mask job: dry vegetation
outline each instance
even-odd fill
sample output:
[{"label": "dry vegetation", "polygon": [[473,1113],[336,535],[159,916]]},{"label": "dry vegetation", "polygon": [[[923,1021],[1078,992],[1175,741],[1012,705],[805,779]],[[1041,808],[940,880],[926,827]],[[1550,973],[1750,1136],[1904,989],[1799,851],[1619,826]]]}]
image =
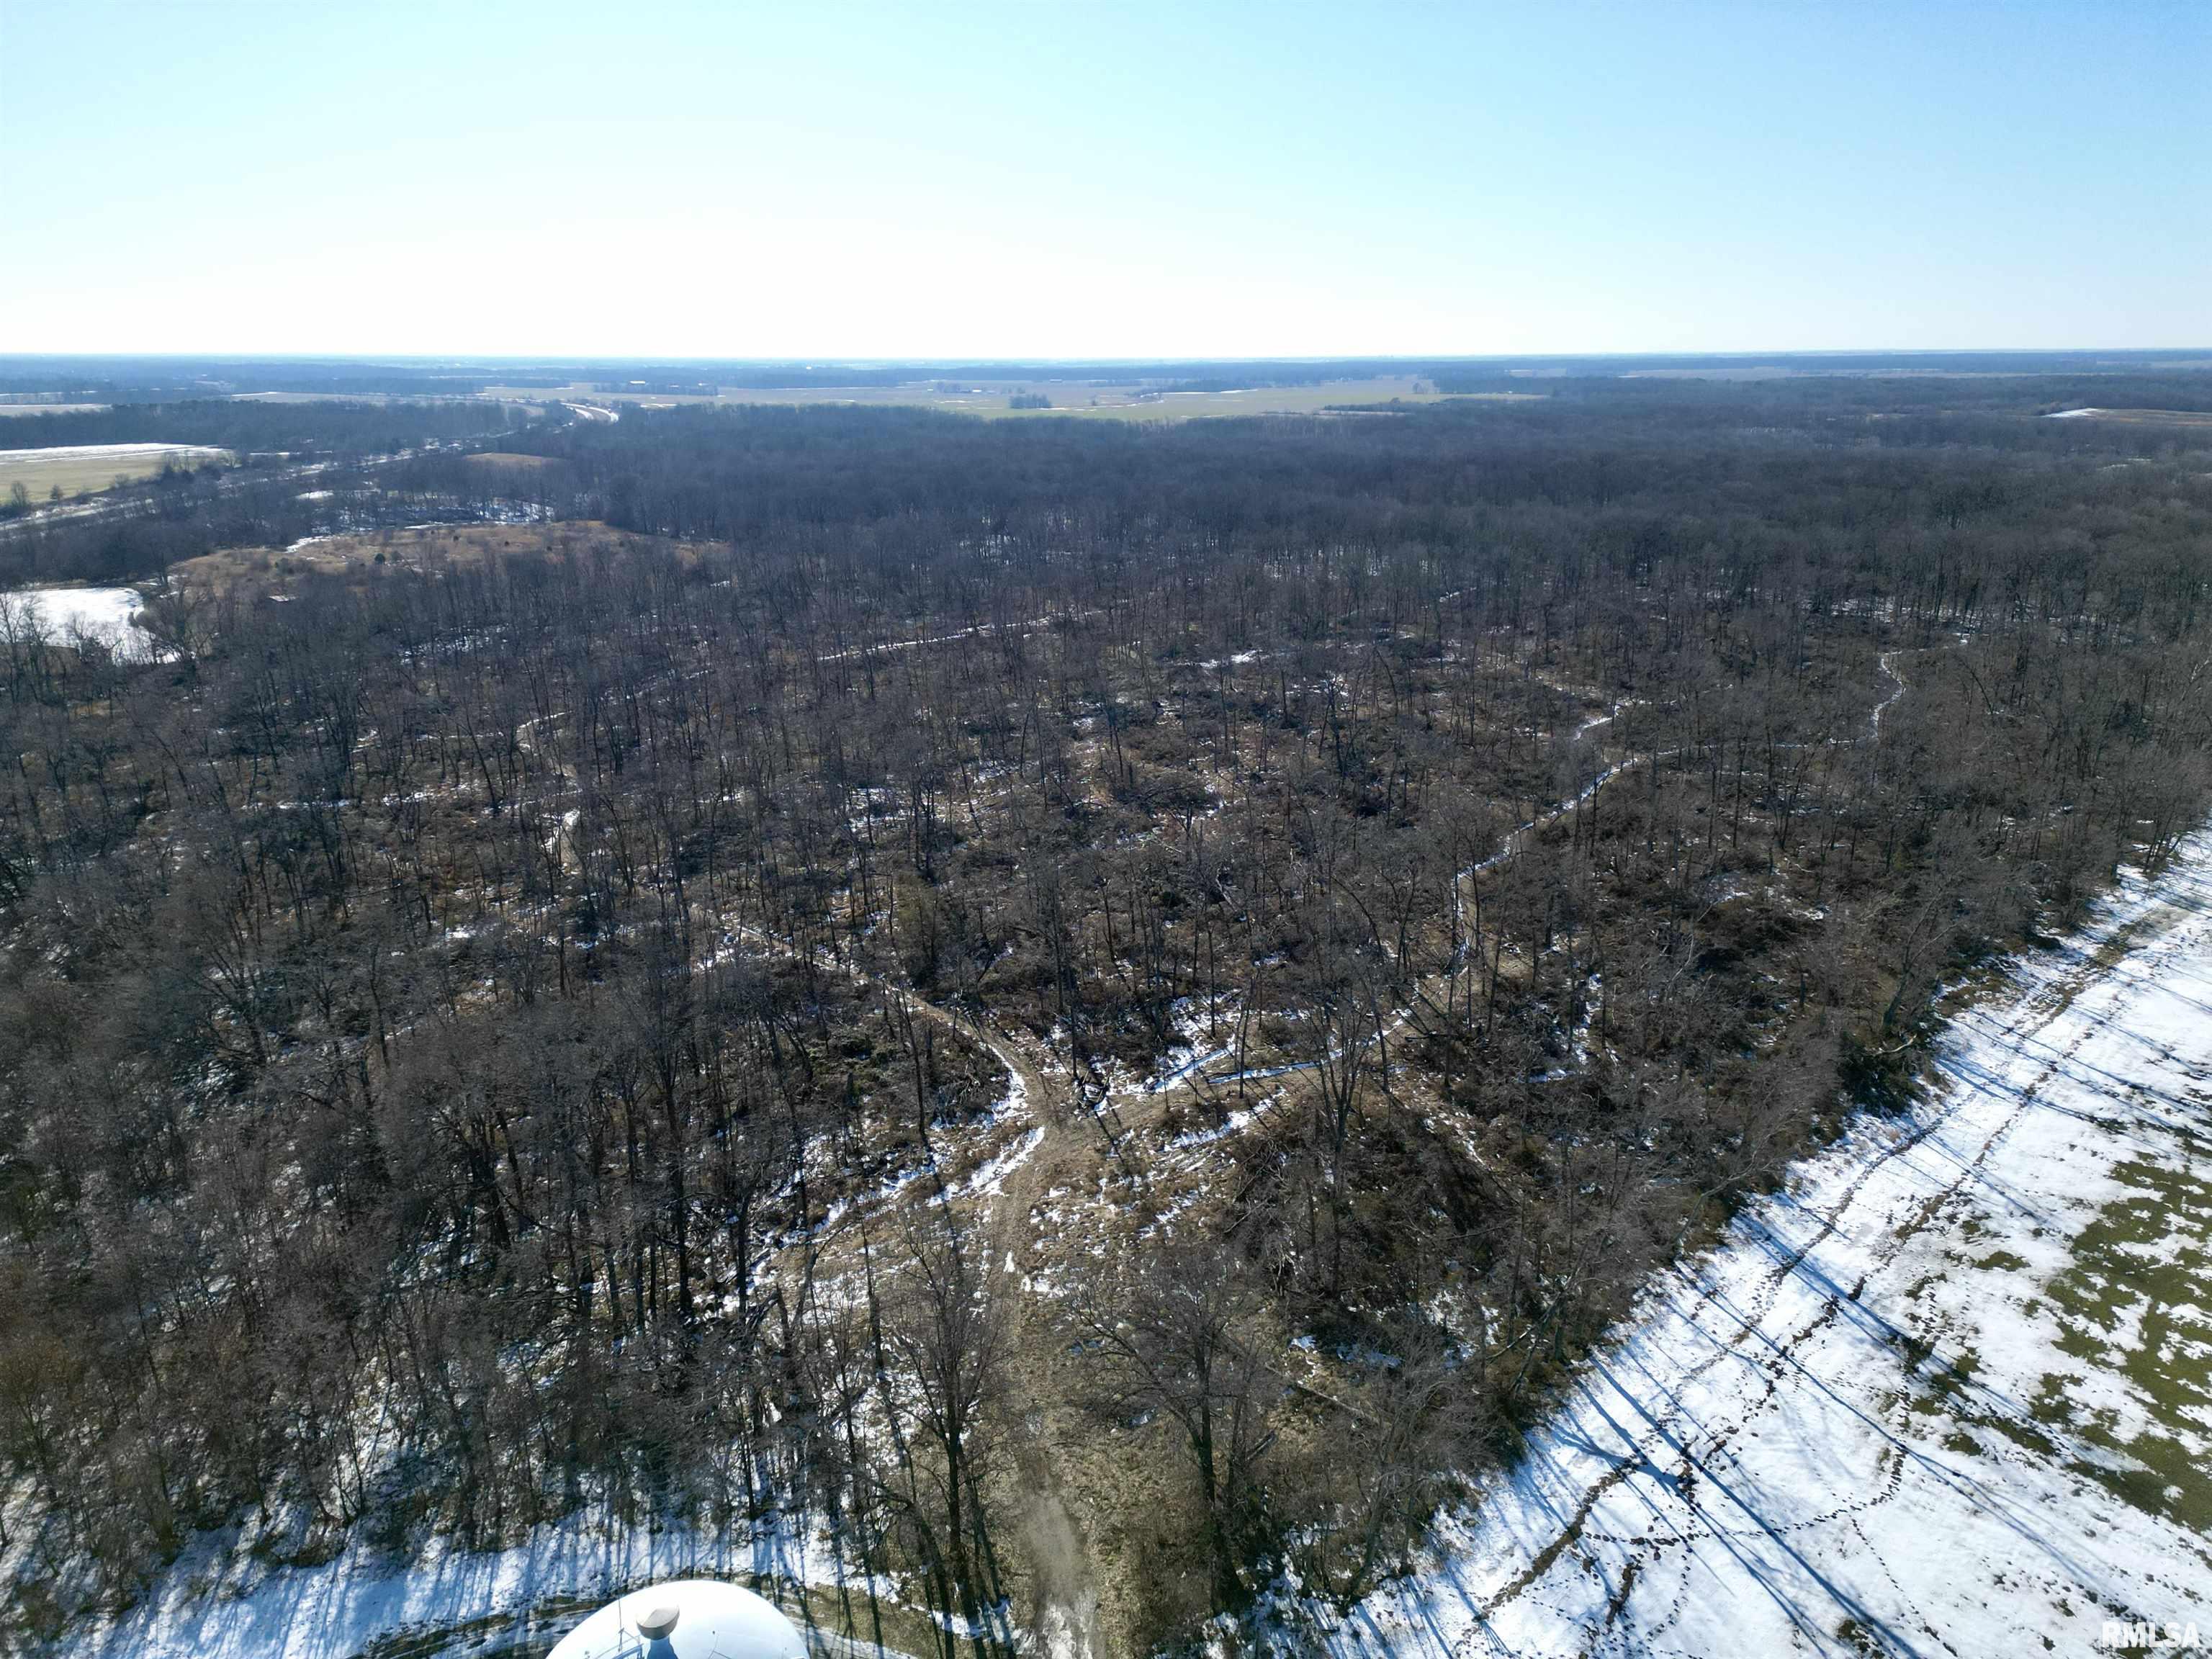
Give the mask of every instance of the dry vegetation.
[{"label": "dry vegetation", "polygon": [[168,470],[229,465],[234,458],[227,452],[201,446],[155,444],[75,446],[0,451],[0,496],[21,486],[33,501],[77,496],[155,477]]},{"label": "dry vegetation", "polygon": [[515,472],[544,469],[556,465],[549,458],[499,451],[483,451],[472,453],[467,458],[470,465],[494,472]]},{"label": "dry vegetation", "polygon": [[[361,532],[324,534],[280,549],[246,546],[204,554],[172,564],[164,575],[167,585],[215,596],[253,599],[274,591],[289,594],[295,580],[312,574],[360,574],[375,567],[438,572],[477,564],[503,554],[542,554],[569,559],[590,550],[632,548],[647,539],[589,520],[544,526],[467,524],[391,526]],[[688,563],[696,554],[678,548],[673,556]]]}]

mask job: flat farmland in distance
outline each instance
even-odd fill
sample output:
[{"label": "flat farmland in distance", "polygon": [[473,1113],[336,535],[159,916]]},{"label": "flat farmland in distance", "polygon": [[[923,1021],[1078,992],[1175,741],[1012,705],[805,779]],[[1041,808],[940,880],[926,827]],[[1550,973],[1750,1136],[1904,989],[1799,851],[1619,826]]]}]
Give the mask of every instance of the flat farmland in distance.
[{"label": "flat farmland in distance", "polygon": [[516,472],[535,471],[558,465],[555,459],[538,455],[501,451],[473,452],[465,458],[468,465],[484,471]]},{"label": "flat farmland in distance", "polygon": [[202,446],[157,443],[131,443],[0,451],[0,495],[21,483],[35,501],[46,500],[57,487],[64,497],[107,489],[119,479],[131,482],[158,475],[167,465],[191,468],[210,462],[229,465],[234,459],[228,451]]},{"label": "flat farmland in distance", "polygon": [[[487,386],[484,398],[572,400],[663,408],[693,404],[871,407],[921,407],[997,418],[1060,416],[1151,422],[1267,414],[1318,414],[1334,408],[1389,403],[1430,403],[1447,400],[1425,377],[1406,375],[1288,386],[1183,391],[1139,384],[1026,380],[998,381],[929,380],[886,386],[720,388],[716,395],[598,391],[582,385],[557,389]],[[1040,396],[1049,400],[1049,408],[1014,408],[1017,395]],[[1480,393],[1487,400],[1517,400],[1544,393]]]},{"label": "flat farmland in distance", "polygon": [[2049,418],[2080,418],[2130,424],[2160,424],[2198,427],[2212,427],[2212,411],[2125,408],[2088,408],[2063,411]]},{"label": "flat farmland in distance", "polygon": [[703,392],[681,393],[638,390],[604,390],[588,382],[573,382],[562,386],[485,386],[477,395],[480,400],[545,404],[578,403],[603,405],[615,404],[633,404],[646,408],[667,408],[682,404],[718,402],[716,396]]},{"label": "flat farmland in distance", "polygon": [[106,412],[112,405],[102,403],[81,402],[49,404],[14,404],[0,403],[0,417]]},{"label": "flat farmland in distance", "polygon": [[[1073,416],[1144,422],[1171,422],[1195,418],[1271,414],[1316,414],[1334,407],[1392,402],[1425,403],[1442,401],[1429,380],[1421,377],[1398,376],[1302,385],[1211,390],[1180,390],[1115,384],[1031,380],[1014,382],[920,382],[892,386],[723,389],[720,402],[927,407],[1000,417]],[[1048,409],[1016,409],[1011,404],[1017,394],[1038,395],[1051,401]]]},{"label": "flat farmland in distance", "polygon": [[2101,411],[2100,418],[2124,423],[2172,425],[2195,427],[2212,427],[2212,411],[2193,410],[2138,410],[2129,409]]}]

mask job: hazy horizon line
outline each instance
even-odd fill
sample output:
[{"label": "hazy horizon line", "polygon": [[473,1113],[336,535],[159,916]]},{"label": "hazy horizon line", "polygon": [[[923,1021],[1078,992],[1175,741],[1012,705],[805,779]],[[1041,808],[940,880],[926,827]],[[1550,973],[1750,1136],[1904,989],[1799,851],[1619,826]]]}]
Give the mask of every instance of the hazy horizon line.
[{"label": "hazy horizon line", "polygon": [[2203,357],[2212,367],[2212,343],[2176,343],[2152,346],[2049,346],[1867,347],[1409,353],[1401,351],[1260,354],[1170,352],[1147,355],[902,355],[822,353],[760,355],[593,351],[513,352],[224,349],[0,350],[0,362],[147,362],[486,363],[603,363],[736,364],[781,367],[1113,367],[1187,363],[1317,365],[1344,363],[1461,363],[1864,358],[1869,357]]}]

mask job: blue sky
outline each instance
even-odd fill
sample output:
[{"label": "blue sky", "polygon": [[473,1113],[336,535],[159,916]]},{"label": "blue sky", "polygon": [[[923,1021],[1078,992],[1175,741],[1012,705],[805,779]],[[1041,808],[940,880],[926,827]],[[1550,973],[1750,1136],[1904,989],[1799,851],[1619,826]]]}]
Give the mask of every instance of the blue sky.
[{"label": "blue sky", "polygon": [[0,0],[0,351],[393,352],[789,356],[1256,356],[2212,345],[2212,4],[1316,5],[530,5]]}]

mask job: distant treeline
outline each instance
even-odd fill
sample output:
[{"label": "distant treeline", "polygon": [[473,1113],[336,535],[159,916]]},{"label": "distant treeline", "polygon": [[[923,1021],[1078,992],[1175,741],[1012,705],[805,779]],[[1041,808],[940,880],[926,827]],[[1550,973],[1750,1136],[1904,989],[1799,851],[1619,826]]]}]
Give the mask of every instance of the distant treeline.
[{"label": "distant treeline", "polygon": [[484,368],[464,369],[450,364],[382,363],[363,360],[136,358],[124,357],[0,357],[0,392],[42,393],[58,401],[161,402],[236,392],[283,392],[313,394],[472,395],[488,383]]},{"label": "distant treeline", "polygon": [[39,448],[57,446],[156,442],[213,446],[245,454],[278,452],[311,455],[385,453],[422,444],[480,434],[507,422],[510,415],[492,404],[459,400],[381,404],[357,403],[264,403],[205,398],[169,403],[125,404],[97,412],[15,416],[0,422],[0,450]]},{"label": "distant treeline", "polygon": [[[2110,376],[1788,379],[1751,382],[1620,378],[1438,383],[1463,389],[1540,391],[1543,396],[1441,407],[1386,421],[1271,417],[1148,428],[1089,422],[990,422],[921,410],[754,407],[628,410],[619,423],[520,424],[500,444],[569,463],[529,477],[491,473],[454,453],[429,453],[376,472],[377,490],[349,498],[346,520],[356,527],[466,515],[520,500],[557,515],[605,519],[620,527],[702,539],[740,538],[798,519],[825,527],[920,514],[958,527],[1083,502],[1082,512],[1128,526],[1169,508],[1235,533],[1316,534],[1307,505],[1325,495],[1328,525],[1369,506],[1411,532],[1443,533],[1433,516],[1439,480],[1492,502],[1535,497],[1571,506],[1618,504],[1730,465],[1763,474],[1807,447],[1823,452],[1814,469],[1842,477],[1881,471],[1876,456],[1911,451],[1911,472],[1962,474],[2007,454],[2116,462],[2166,455],[2196,440],[2179,427],[2034,419],[2042,411],[2084,404],[2179,409],[2212,408],[2212,376],[2177,372]],[[220,546],[276,545],[332,526],[292,482],[234,476],[147,491],[134,514],[19,526],[0,538],[0,582],[140,578]],[[0,447],[164,441],[347,459],[471,436],[520,418],[477,403],[265,404],[204,400],[0,421]],[[341,468],[316,483],[343,493],[357,482]],[[1409,471],[1423,476],[1395,499],[1391,481]]]},{"label": "distant treeline", "polygon": [[1439,369],[1432,377],[1438,391],[1449,394],[1537,393],[1553,402],[1591,403],[1648,410],[1674,404],[1737,419],[1747,414],[1770,415],[1794,424],[1820,415],[1893,417],[1899,414],[2034,413],[2073,407],[2144,408],[2194,411],[2212,410],[2212,374],[2191,370],[2117,370],[2082,365],[2059,372],[2010,370],[1990,367],[1971,371],[1929,367],[1884,372],[1727,376],[1655,365],[1635,373],[1513,375],[1491,366]]},{"label": "distant treeline", "polygon": [[[2193,440],[2179,428],[2033,419],[2043,406],[2063,403],[2068,381],[1941,382],[1945,386],[2005,386],[2008,402],[1965,408],[1926,397],[1919,382],[1804,381],[1718,385],[1656,380],[1571,384],[1571,396],[1441,407],[1390,420],[1263,418],[1148,428],[1108,422],[988,422],[918,410],[697,407],[628,414],[621,422],[533,428],[509,445],[570,462],[581,513],[629,529],[706,539],[737,539],[799,520],[826,526],[907,514],[940,515],[950,528],[1065,508],[1115,530],[1172,514],[1227,535],[1278,534],[1297,544],[1342,532],[1356,523],[1425,538],[1453,535],[1465,503],[1544,499],[1565,506],[1623,506],[1742,473],[1757,483],[1786,465],[1839,489],[1895,489],[1904,476],[1930,489],[1955,489],[2002,457],[2156,456]],[[2130,382],[2134,395],[2175,407],[2200,381],[2177,374]],[[451,477],[454,468],[430,460],[416,474]]]},{"label": "distant treeline", "polygon": [[[597,359],[408,361],[128,357],[0,357],[0,392],[35,392],[63,401],[160,402],[240,392],[473,397],[492,385],[553,391],[582,382],[605,390],[693,393],[718,386],[760,390],[890,386],[933,380],[1000,384],[1146,385],[1183,391],[1294,386],[1398,376],[1433,380],[1445,391],[1477,391],[1578,379],[1609,382],[1631,375],[1806,378],[2074,376],[2095,382],[2094,404],[2124,405],[2112,378],[2194,371],[2200,397],[2212,394],[2212,347],[2196,350],[1759,354],[1267,360],[777,362],[752,361]],[[2203,408],[2192,400],[2159,406]]]},{"label": "distant treeline", "polygon": [[[504,546],[170,590],[145,608],[159,656],[126,663],[0,605],[0,1469],[13,1582],[0,1584],[0,1650],[135,1595],[204,1529],[238,1522],[271,1559],[508,1542],[580,1505],[834,1538],[854,1583],[844,1634],[868,1632],[878,1584],[938,1614],[941,1659],[1011,1652],[992,1626],[1066,1556],[1033,1522],[1048,1496],[1127,1652],[1183,1642],[1283,1575],[1348,1604],[1406,1560],[1428,1515],[1533,1413],[1656,1271],[1846,1119],[1910,1095],[1937,994],[2001,946],[2075,921],[2119,862],[2167,854],[2212,801],[2212,431],[2034,420],[2044,381],[1965,413],[1904,388],[1876,409],[1831,386],[1635,383],[1543,400],[1159,427],[847,410],[678,410],[510,434],[557,465],[499,468],[447,450],[381,469],[156,484],[155,515],[29,541],[140,557],[211,537],[281,537],[334,507],[400,523],[507,492],[682,542],[562,524]],[[1000,1093],[1027,1150],[994,1201],[950,1160]],[[1201,1084],[1140,1097],[1133,1082],[1202,1043]],[[1016,1090],[973,1033],[1035,1073]]]}]

